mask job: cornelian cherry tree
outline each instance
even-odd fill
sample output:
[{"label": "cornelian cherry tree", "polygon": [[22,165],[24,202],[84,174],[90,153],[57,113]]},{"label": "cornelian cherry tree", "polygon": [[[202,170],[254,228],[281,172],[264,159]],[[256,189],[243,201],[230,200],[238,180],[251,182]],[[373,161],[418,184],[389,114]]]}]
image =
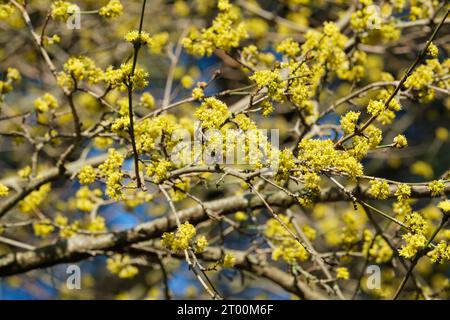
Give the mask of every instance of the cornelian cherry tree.
[{"label": "cornelian cherry tree", "polygon": [[[0,275],[7,286],[22,284],[31,287],[40,280],[57,287],[59,298],[156,298],[193,297],[219,299],[243,297],[321,299],[432,299],[449,297],[450,219],[449,140],[449,7],[446,1],[428,0],[345,1],[267,0],[118,1],[54,1],[0,0]],[[82,290],[71,290],[66,285],[64,266],[80,265]]]}]

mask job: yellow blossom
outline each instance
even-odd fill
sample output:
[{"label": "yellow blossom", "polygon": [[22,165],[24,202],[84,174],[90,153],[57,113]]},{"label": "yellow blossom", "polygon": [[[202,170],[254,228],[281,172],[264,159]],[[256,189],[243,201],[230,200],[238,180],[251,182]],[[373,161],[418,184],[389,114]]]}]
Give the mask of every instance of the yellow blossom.
[{"label": "yellow blossom", "polygon": [[9,188],[3,184],[1,182],[0,184],[0,197],[3,197],[8,195],[9,193]]},{"label": "yellow blossom", "polygon": [[230,253],[226,253],[223,258],[222,266],[225,268],[233,268],[236,263],[236,257]]},{"label": "yellow blossom", "polygon": [[78,175],[78,178],[81,184],[89,184],[95,181],[96,177],[96,173],[93,167],[89,165],[85,165],[80,171]]},{"label": "yellow blossom", "polygon": [[336,277],[337,279],[341,279],[345,280],[349,279],[350,275],[348,269],[345,267],[340,267],[336,268]]},{"label": "yellow blossom", "polygon": [[99,15],[109,19],[111,18],[115,18],[123,14],[123,7],[120,1],[118,0],[110,0],[107,4],[99,9]]},{"label": "yellow blossom", "polygon": [[407,140],[405,136],[400,134],[395,137],[394,136],[393,142],[395,147],[398,148],[404,148],[408,146]]}]

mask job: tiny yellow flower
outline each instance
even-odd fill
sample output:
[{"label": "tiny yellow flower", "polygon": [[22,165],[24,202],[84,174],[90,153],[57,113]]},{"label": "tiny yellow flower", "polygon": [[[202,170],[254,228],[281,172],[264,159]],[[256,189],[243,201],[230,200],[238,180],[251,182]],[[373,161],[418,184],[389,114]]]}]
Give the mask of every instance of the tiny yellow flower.
[{"label": "tiny yellow flower", "polygon": [[226,253],[223,259],[223,263],[222,264],[224,268],[232,268],[236,263],[236,257],[233,255],[229,253]]},{"label": "tiny yellow flower", "polygon": [[341,279],[345,280],[349,279],[350,275],[348,269],[345,267],[338,267],[336,270],[336,277],[337,279]]},{"label": "tiny yellow flower", "polygon": [[3,197],[8,195],[9,193],[9,188],[3,184],[1,182],[0,184],[0,197]]},{"label": "tiny yellow flower", "polygon": [[406,137],[403,135],[400,134],[395,137],[394,136],[393,142],[395,147],[398,148],[404,148],[408,145]]}]

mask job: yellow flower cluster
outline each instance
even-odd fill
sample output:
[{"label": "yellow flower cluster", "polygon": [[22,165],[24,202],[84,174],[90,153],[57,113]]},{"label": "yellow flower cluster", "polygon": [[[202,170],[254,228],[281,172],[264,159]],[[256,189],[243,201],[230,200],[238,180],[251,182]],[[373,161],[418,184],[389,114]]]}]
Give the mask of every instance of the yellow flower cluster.
[{"label": "yellow flower cluster", "polygon": [[343,245],[346,250],[351,250],[355,244],[359,242],[361,238],[362,233],[361,232],[366,222],[366,217],[365,213],[359,210],[347,210],[343,215],[342,220],[345,225],[342,229],[340,233],[340,241]]},{"label": "yellow flower cluster", "polygon": [[150,53],[155,54],[161,54],[169,39],[169,34],[166,32],[162,32],[152,36],[148,45]]},{"label": "yellow flower cluster", "polygon": [[[442,64],[436,59],[427,59],[426,63],[416,68],[414,72],[408,77],[404,84],[406,88],[410,88],[418,91],[418,95],[422,102],[428,102],[433,100],[435,96],[435,89],[428,87],[431,85],[439,78],[444,76],[449,73],[450,59],[446,59]],[[448,84],[448,80],[439,81],[436,85],[439,87],[446,87]]]},{"label": "yellow flower cluster", "polygon": [[[265,229],[264,234],[272,241],[276,248],[272,252],[272,259],[276,261],[277,260],[282,259],[286,262],[290,264],[295,264],[299,262],[307,260],[309,257],[309,255],[305,248],[295,239],[292,236],[276,219],[272,218],[267,221],[265,225]],[[283,222],[291,231],[295,232],[292,224],[287,216],[281,215],[277,215]]]},{"label": "yellow flower cluster", "polygon": [[115,254],[114,256],[107,259],[107,268],[110,272],[119,276],[119,278],[132,278],[138,274],[138,268],[132,264],[131,258],[127,255]]},{"label": "yellow flower cluster", "polygon": [[219,130],[223,124],[229,119],[230,115],[227,105],[214,97],[210,97],[205,99],[204,101],[196,111],[194,115],[198,119],[202,122],[202,127],[210,129],[214,128]]},{"label": "yellow flower cluster", "polygon": [[67,217],[60,215],[62,214],[57,214],[54,220],[54,222],[58,227],[60,230],[59,235],[63,238],[68,238],[72,237],[76,235],[80,228],[80,221],[78,220],[75,221],[71,224],[69,224],[69,221]]},{"label": "yellow flower cluster", "polygon": [[89,219],[89,221],[86,226],[85,229],[91,232],[98,232],[105,231],[106,229],[106,225],[105,220],[102,216],[96,215],[93,219]]},{"label": "yellow flower cluster", "polygon": [[291,171],[295,166],[295,160],[292,151],[288,149],[285,149],[279,153],[279,161],[276,179],[280,180],[288,178]]},{"label": "yellow flower cluster", "polygon": [[85,80],[90,84],[96,84],[104,79],[104,74],[102,70],[96,66],[94,61],[88,57],[82,56],[76,57],[70,57],[64,65],[63,70],[65,71],[58,73],[58,84],[70,90],[74,89],[76,84],[75,84],[74,80],[78,82]]},{"label": "yellow flower cluster", "polygon": [[365,67],[367,63],[367,55],[364,51],[355,50],[352,55],[349,61],[350,66],[347,68],[343,67],[338,69],[337,72],[338,77],[341,79],[353,82],[358,81],[365,75]]},{"label": "yellow flower cluster", "polygon": [[294,41],[292,38],[288,38],[284,40],[276,47],[276,51],[285,55],[291,58],[294,58],[299,55],[301,51],[298,42]]},{"label": "yellow flower cluster", "polygon": [[211,55],[216,48],[226,51],[239,46],[240,41],[248,36],[245,27],[244,23],[239,23],[239,13],[238,9],[230,4],[228,0],[219,0],[218,7],[220,11],[209,28],[203,29],[201,31],[195,30],[191,31],[188,37],[183,39],[183,44],[186,50],[190,53],[198,56]]},{"label": "yellow flower cluster", "polygon": [[395,117],[395,112],[401,110],[401,106],[397,99],[392,99],[388,107],[385,106],[385,102],[388,98],[388,92],[383,90],[380,94],[380,100],[370,100],[367,108],[367,112],[372,115],[377,117],[377,121],[383,124],[383,125],[392,123]]},{"label": "yellow flower cluster", "polygon": [[194,244],[195,252],[197,253],[201,253],[205,250],[208,245],[208,242],[205,236],[202,235],[198,237]]},{"label": "yellow flower cluster", "polygon": [[6,19],[12,15],[15,11],[15,7],[10,3],[1,3],[0,6],[0,19]]},{"label": "yellow flower cluster", "polygon": [[233,122],[235,122],[238,126],[238,127],[244,131],[251,130],[256,130],[257,128],[256,124],[247,116],[243,114],[238,114],[233,118]]},{"label": "yellow flower cluster", "polygon": [[103,195],[102,194],[100,189],[98,189],[90,190],[87,186],[83,186],[76,192],[75,199],[75,204],[76,208],[85,212],[90,212],[94,209],[95,205],[96,200],[97,201],[96,197]]},{"label": "yellow flower cluster", "polygon": [[364,136],[357,136],[353,138],[352,148],[347,151],[357,159],[360,160],[364,158],[370,149],[374,149],[379,145],[382,140],[382,131],[378,128],[373,125],[369,125],[364,131]]},{"label": "yellow flower cluster", "polygon": [[423,249],[427,242],[427,241],[426,237],[422,234],[418,233],[408,233],[402,236],[406,243],[399,251],[399,254],[404,257],[408,259],[410,259],[414,257],[419,251]]},{"label": "yellow flower cluster", "polygon": [[0,184],[0,197],[4,197],[8,195],[9,193],[9,188],[3,184],[1,182]]},{"label": "yellow flower cluster", "polygon": [[171,199],[176,202],[181,200],[185,198],[186,196],[186,192],[188,192],[190,188],[190,178],[181,178],[180,181],[175,183],[173,188],[169,190],[169,194],[171,195]]},{"label": "yellow flower cluster", "polygon": [[198,87],[192,90],[192,97],[196,100],[200,100],[204,98],[204,90],[202,88]]},{"label": "yellow flower cluster", "polygon": [[429,191],[430,189],[431,195],[436,197],[442,194],[445,189],[445,185],[442,180],[433,180],[428,186]]},{"label": "yellow flower cluster", "polygon": [[356,125],[360,115],[360,112],[349,111],[345,115],[341,117],[340,122],[341,126],[345,133],[350,134],[354,133]]},{"label": "yellow flower cluster", "polygon": [[149,73],[144,70],[144,69],[137,65],[134,72],[134,74],[131,78],[132,68],[132,62],[128,62],[123,64],[117,69],[115,69],[111,66],[106,69],[104,77],[106,83],[113,88],[118,88],[121,90],[126,90],[127,87],[131,85],[133,89],[139,90],[144,88],[148,85],[148,81]]},{"label": "yellow flower cluster", "polygon": [[277,101],[284,101],[284,92],[286,87],[286,83],[282,79],[279,70],[273,70],[275,71],[267,70],[256,71],[249,79],[255,81],[256,84],[259,90],[266,87],[268,91],[268,95],[273,99]]},{"label": "yellow flower cluster", "polygon": [[393,251],[387,242],[383,238],[382,236],[378,235],[373,240],[373,235],[370,230],[366,229],[363,234],[363,240],[364,240],[363,244],[362,253],[367,257],[374,261],[378,264],[383,263],[390,261],[393,255]]},{"label": "yellow flower cluster", "polygon": [[117,150],[111,148],[108,151],[108,159],[102,164],[98,167],[102,176],[106,179],[106,194],[110,197],[117,200],[121,198],[122,194],[122,186],[121,181],[123,174],[121,170],[124,158]]},{"label": "yellow flower cluster", "polygon": [[30,166],[27,166],[23,168],[18,171],[18,176],[24,179],[25,179],[29,178],[32,172],[32,170]]},{"label": "yellow flower cluster", "polygon": [[140,100],[140,104],[145,107],[150,109],[154,107],[155,105],[155,101],[154,96],[147,92],[145,92],[141,95]]},{"label": "yellow flower cluster", "polygon": [[57,20],[61,21],[66,22],[69,17],[76,12],[80,12],[80,8],[75,4],[65,1],[54,1],[51,7],[51,17]]},{"label": "yellow flower cluster", "polygon": [[188,249],[192,245],[197,252],[201,252],[205,249],[208,244],[207,240],[204,236],[200,236],[194,241],[193,241],[196,234],[196,230],[193,225],[186,221],[185,223],[181,224],[175,233],[173,232],[167,233],[166,231],[162,236],[162,242],[165,247],[175,252],[182,251]]},{"label": "yellow flower cluster", "polygon": [[29,213],[34,211],[47,197],[47,196],[51,189],[51,185],[52,184],[48,183],[43,185],[37,190],[33,191],[22,200],[19,203],[19,209],[24,213]]},{"label": "yellow flower cluster", "polygon": [[14,68],[10,68],[10,66],[7,70],[7,72],[6,77],[8,81],[13,82],[19,81],[21,80],[21,76],[18,70]]},{"label": "yellow flower cluster", "polygon": [[51,234],[55,229],[50,220],[41,220],[41,221],[33,223],[33,227],[34,233],[36,236],[42,237],[44,238]]},{"label": "yellow flower cluster", "polygon": [[242,60],[247,66],[255,68],[259,63],[263,64],[265,66],[270,66],[275,61],[275,57],[272,53],[266,52],[268,53],[260,52],[259,52],[258,48],[254,45],[251,45],[244,47],[241,52],[241,58]]},{"label": "yellow flower cluster", "polygon": [[372,1],[361,2],[362,8],[354,12],[351,17],[350,23],[353,29],[358,32],[362,42],[364,43],[375,44],[381,41],[385,43],[388,42],[398,40],[400,36],[400,30],[396,26],[394,22],[388,20],[383,9],[386,8],[390,11],[388,7],[381,8],[377,5],[373,4]]},{"label": "yellow flower cluster", "polygon": [[401,184],[399,185],[398,185],[397,189],[394,195],[396,196],[399,201],[409,199],[411,195],[411,188],[409,185],[405,184]]},{"label": "yellow flower cluster", "polygon": [[403,135],[400,134],[395,137],[394,136],[393,142],[395,147],[398,148],[404,148],[408,146],[408,143],[406,137]]},{"label": "yellow flower cluster", "polygon": [[432,60],[427,60],[425,65],[420,66],[409,76],[405,82],[405,87],[414,89],[419,90],[430,84],[432,84],[435,76],[442,68],[442,67],[437,59],[430,59]]},{"label": "yellow flower cluster", "polygon": [[436,45],[434,43],[430,43],[427,49],[426,54],[429,56],[434,58],[438,56],[438,49]]},{"label": "yellow flower cluster", "polygon": [[13,87],[12,83],[15,82],[19,81],[21,78],[20,74],[18,70],[14,68],[8,68],[6,75],[6,81],[0,80],[0,102],[2,102],[2,95],[6,94],[12,91]]},{"label": "yellow flower cluster", "polygon": [[450,200],[447,199],[447,200],[439,202],[437,206],[437,207],[445,213],[446,213],[446,214],[450,212]]},{"label": "yellow flower cluster", "polygon": [[168,177],[169,171],[172,166],[171,162],[164,159],[161,160],[152,162],[151,164],[146,167],[146,172],[148,176],[152,177],[155,183],[159,183],[166,179]]},{"label": "yellow flower cluster", "polygon": [[370,195],[374,197],[375,199],[379,199],[382,200],[387,199],[390,193],[389,184],[384,180],[375,179],[368,182],[370,183],[370,187],[368,191]]},{"label": "yellow flower cluster", "polygon": [[90,165],[85,165],[80,171],[78,175],[78,178],[81,184],[89,184],[94,182],[96,178],[96,173],[94,168]]},{"label": "yellow flower cluster", "polygon": [[417,212],[412,212],[406,215],[405,220],[406,224],[410,227],[411,231],[401,237],[405,240],[405,245],[403,245],[399,251],[400,255],[408,259],[414,257],[418,252],[424,248],[427,242],[426,233],[428,229],[428,225],[427,222],[421,214]]},{"label": "yellow flower cluster", "polygon": [[446,241],[442,240],[436,245],[434,249],[428,252],[427,255],[431,260],[433,262],[438,262],[441,264],[450,261],[450,247]]},{"label": "yellow flower cluster", "polygon": [[236,257],[230,253],[226,253],[223,258],[222,265],[225,268],[233,268],[236,263]]},{"label": "yellow flower cluster", "polygon": [[56,109],[58,106],[58,102],[56,98],[52,95],[46,92],[43,96],[34,100],[34,104],[36,111],[40,113],[44,113],[48,111],[50,109]]},{"label": "yellow flower cluster", "polygon": [[99,15],[108,19],[115,18],[123,14],[123,7],[120,1],[118,0],[110,0],[107,4],[99,9]]},{"label": "yellow flower cluster", "polygon": [[336,269],[336,277],[337,279],[341,279],[345,280],[349,279],[350,275],[350,274],[347,268],[345,267],[339,267],[337,268]]},{"label": "yellow flower cluster", "polygon": [[245,212],[241,211],[237,211],[234,215],[235,220],[239,222],[243,222],[248,220],[248,216]]},{"label": "yellow flower cluster", "polygon": [[346,151],[336,150],[334,147],[333,141],[329,139],[324,140],[314,139],[303,139],[299,144],[299,154],[298,158],[304,165],[307,170],[311,169],[318,172],[332,168],[348,175],[352,178],[354,178],[363,174],[363,168],[360,162],[358,161]]}]

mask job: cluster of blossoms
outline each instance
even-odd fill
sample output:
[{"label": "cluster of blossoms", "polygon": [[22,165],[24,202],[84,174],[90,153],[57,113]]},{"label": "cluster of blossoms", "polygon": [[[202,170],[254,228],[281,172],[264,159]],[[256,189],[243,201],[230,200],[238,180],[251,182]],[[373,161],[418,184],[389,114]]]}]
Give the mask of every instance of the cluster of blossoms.
[{"label": "cluster of blossoms", "polygon": [[405,184],[401,184],[399,185],[398,185],[397,189],[394,195],[396,196],[396,200],[393,205],[393,210],[397,217],[402,220],[408,215],[413,212],[410,204],[411,202],[410,198],[411,194],[411,188],[409,185]]},{"label": "cluster of blossoms", "polygon": [[360,114],[360,112],[349,111],[345,115],[341,117],[340,123],[342,128],[346,134],[350,134],[354,133]]},{"label": "cluster of blossoms", "polygon": [[403,135],[400,134],[393,138],[393,143],[396,148],[404,148],[408,146],[408,143],[406,137]]},{"label": "cluster of blossoms", "polygon": [[106,18],[110,19],[111,18],[115,18],[123,14],[123,6],[119,0],[110,0],[107,4],[99,9],[99,15]]},{"label": "cluster of blossoms", "polygon": [[368,191],[370,195],[372,195],[375,199],[379,199],[382,200],[387,199],[390,193],[389,185],[387,181],[378,179],[377,179],[369,181],[370,187]]},{"label": "cluster of blossoms", "polygon": [[92,166],[88,165],[86,166],[84,166],[80,171],[78,175],[78,178],[81,184],[90,184],[94,182],[96,178],[96,174],[95,170]]},{"label": "cluster of blossoms", "polygon": [[203,128],[214,129],[220,129],[223,124],[229,119],[230,115],[227,105],[214,97],[209,97],[211,98],[206,98],[199,108],[195,111],[195,117],[201,121]]},{"label": "cluster of blossoms", "polygon": [[167,32],[160,33],[153,36],[142,30],[140,34],[138,30],[134,30],[127,33],[123,38],[128,42],[135,44],[143,45],[147,45],[151,53],[156,54],[160,54],[167,43],[169,36]]},{"label": "cluster of blossoms", "polygon": [[345,267],[339,267],[337,268],[336,269],[336,278],[339,279],[346,280],[350,278],[350,274],[347,268]]},{"label": "cluster of blossoms", "polygon": [[1,182],[0,184],[0,197],[4,197],[8,195],[9,193],[9,188],[3,184]]},{"label": "cluster of blossoms", "polygon": [[425,64],[419,66],[406,80],[404,84],[406,88],[409,88],[413,90],[421,101],[425,102],[429,102],[435,99],[435,89],[430,86],[435,85],[440,88],[446,88],[449,84],[449,79],[441,80],[441,77],[445,79],[445,75],[448,75],[450,68],[450,59],[446,59],[441,64],[438,59],[428,59]]},{"label": "cluster of blossoms", "polygon": [[102,191],[99,189],[90,190],[88,186],[84,186],[77,190],[77,191],[75,195],[74,202],[74,206],[79,210],[86,212],[91,212],[102,195]]},{"label": "cluster of blossoms", "polygon": [[137,267],[132,264],[131,258],[127,255],[116,254],[107,260],[107,269],[112,273],[116,275],[121,278],[132,278],[137,275],[139,271]]},{"label": "cluster of blossoms", "polygon": [[382,90],[379,94],[379,100],[370,100],[367,107],[367,112],[373,116],[375,116],[377,121],[384,125],[392,123],[395,117],[395,112],[401,111],[401,106],[398,100],[394,98],[389,103],[389,105],[386,104],[388,97],[389,99],[389,94],[387,90]]},{"label": "cluster of blossoms", "polygon": [[145,88],[148,84],[149,73],[144,70],[144,69],[137,65],[132,76],[132,62],[122,63],[118,70],[111,66],[106,69],[104,76],[105,82],[112,88],[118,88],[121,90],[125,90],[129,87],[138,90]]},{"label": "cluster of blossoms", "polygon": [[226,51],[238,47],[241,40],[246,38],[247,34],[244,23],[239,23],[239,12],[237,8],[230,4],[228,0],[219,0],[218,5],[220,12],[214,20],[211,26],[200,31],[196,30],[191,31],[188,37],[183,40],[183,44],[186,50],[190,53],[198,56],[211,55],[216,48]]},{"label": "cluster of blossoms", "polygon": [[256,46],[254,45],[249,45],[244,47],[243,46],[241,53],[241,60],[248,66],[252,68],[254,68],[258,66],[258,64],[261,64],[267,67],[271,66],[275,60],[275,56],[272,53],[268,52],[260,52]]},{"label": "cluster of blossoms", "polygon": [[43,185],[38,189],[34,191],[33,191],[22,200],[19,203],[19,208],[21,212],[26,213],[30,213],[34,212],[37,208],[43,201],[47,199],[48,195],[51,190],[51,185],[52,184],[48,183]]},{"label": "cluster of blossoms", "polygon": [[100,68],[96,66],[93,60],[85,56],[80,56],[76,57],[70,57],[65,63],[63,67],[63,71],[59,73],[58,78],[58,84],[70,90],[74,89],[76,85],[75,80],[77,83],[83,80],[90,84],[96,84],[104,79],[104,73]]},{"label": "cluster of blossoms", "polygon": [[112,148],[108,150],[108,159],[102,164],[98,168],[101,175],[106,181],[106,194],[110,197],[117,200],[121,198],[122,194],[122,185],[121,181],[123,176],[123,174],[121,170],[124,159],[122,155],[116,150]]},{"label": "cluster of blossoms", "polygon": [[6,3],[2,2],[1,4],[0,2],[0,19],[5,19],[11,16],[15,11],[15,7],[10,3]]},{"label": "cluster of blossoms", "polygon": [[164,159],[160,159],[162,160],[154,161],[146,167],[146,172],[148,176],[152,177],[155,183],[159,183],[163,181],[168,177],[169,171],[172,167],[172,163],[171,162]]},{"label": "cluster of blossoms", "polygon": [[436,197],[437,196],[441,195],[445,189],[445,185],[443,181],[441,180],[434,180],[428,185],[428,189],[431,191],[431,195]]},{"label": "cluster of blossoms", "polygon": [[69,17],[75,13],[80,11],[80,8],[75,4],[65,1],[56,1],[52,4],[51,9],[51,17],[54,19],[59,20],[65,22],[69,19]]},{"label": "cluster of blossoms", "polygon": [[265,225],[264,235],[273,242],[275,248],[272,252],[272,258],[274,261],[281,259],[290,264],[296,264],[308,259],[309,255],[305,247],[296,240],[292,236],[286,229],[285,226],[295,233],[294,228],[288,217],[283,215],[278,215],[278,216],[284,224],[284,226],[277,220],[273,218],[268,220]]},{"label": "cluster of blossoms", "polygon": [[382,236],[378,235],[374,236],[370,230],[366,229],[363,234],[363,246],[362,250],[363,254],[373,261],[378,264],[383,263],[390,261],[394,253],[390,246]]},{"label": "cluster of blossoms", "polygon": [[408,226],[410,231],[402,236],[405,243],[399,250],[400,255],[408,259],[412,258],[418,254],[424,248],[427,243],[427,238],[426,236],[428,228],[428,224],[423,215],[418,212],[413,211],[410,205],[411,187],[405,184],[400,184],[395,193],[397,200],[394,204],[394,212],[397,214],[398,218],[404,220]]},{"label": "cluster of blossoms", "polygon": [[1,80],[0,81],[0,104],[3,100],[3,95],[10,93],[13,89],[13,84],[14,82],[18,82],[21,78],[20,74],[18,70],[14,68],[8,68],[6,74],[6,76]]},{"label": "cluster of blossoms", "polygon": [[51,234],[55,229],[50,220],[46,219],[38,222],[33,223],[33,227],[34,233],[36,236],[42,237],[44,238]]},{"label": "cluster of blossoms", "polygon": [[48,93],[46,93],[41,97],[35,100],[34,104],[36,111],[40,113],[44,113],[50,110],[50,109],[54,109],[58,108],[58,102],[56,98],[52,95]]},{"label": "cluster of blossoms", "polygon": [[366,218],[365,213],[360,210],[349,210],[344,213],[342,219],[344,226],[340,233],[340,242],[346,250],[351,250],[360,240],[363,234],[363,228],[366,222]]},{"label": "cluster of blossoms", "polygon": [[203,235],[196,237],[196,230],[194,226],[188,222],[185,222],[178,228],[176,232],[164,233],[162,237],[162,242],[164,246],[172,251],[177,252],[185,250],[189,248],[193,248],[196,253],[200,253],[204,251],[208,244],[207,238]]},{"label": "cluster of blossoms", "polygon": [[361,4],[361,8],[352,14],[350,22],[353,29],[357,32],[363,43],[375,44],[383,41],[384,43],[394,41],[399,39],[401,33],[392,18],[392,11],[396,8],[387,3],[381,7],[373,3],[372,0],[365,0],[360,2]]},{"label": "cluster of blossoms", "polygon": [[348,175],[349,177],[354,178],[363,174],[363,167],[361,163],[347,151],[337,150],[334,147],[333,141],[329,139],[322,140],[316,139],[303,139],[299,145],[299,154],[298,158],[303,165],[304,163],[305,170],[312,170],[315,172],[325,171],[329,169],[333,169],[340,172]]}]

